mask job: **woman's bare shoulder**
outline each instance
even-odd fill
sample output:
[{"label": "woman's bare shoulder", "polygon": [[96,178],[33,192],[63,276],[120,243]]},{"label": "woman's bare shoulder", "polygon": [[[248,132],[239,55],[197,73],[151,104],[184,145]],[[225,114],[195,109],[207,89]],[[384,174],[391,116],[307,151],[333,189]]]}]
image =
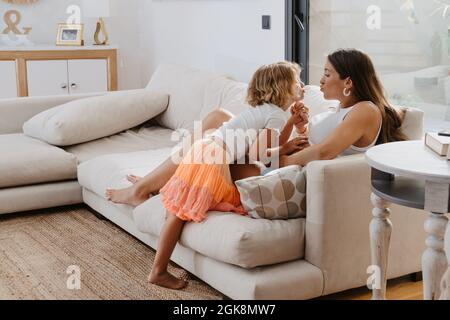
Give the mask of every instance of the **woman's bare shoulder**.
[{"label": "woman's bare shoulder", "polygon": [[353,110],[362,110],[370,112],[371,111],[379,112],[379,110],[378,108],[373,102],[369,101],[361,101],[354,105]]},{"label": "woman's bare shoulder", "polygon": [[366,118],[371,119],[377,118],[381,116],[381,113],[377,106],[373,103],[369,101],[363,101],[354,105],[352,112],[354,116],[362,117]]}]

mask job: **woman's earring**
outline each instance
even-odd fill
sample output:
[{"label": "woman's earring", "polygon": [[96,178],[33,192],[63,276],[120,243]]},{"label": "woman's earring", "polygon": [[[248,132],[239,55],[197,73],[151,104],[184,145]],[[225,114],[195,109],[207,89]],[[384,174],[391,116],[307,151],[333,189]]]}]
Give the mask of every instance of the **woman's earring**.
[{"label": "woman's earring", "polygon": [[351,91],[349,89],[345,88],[344,87],[343,94],[345,97],[349,97],[351,95]]}]

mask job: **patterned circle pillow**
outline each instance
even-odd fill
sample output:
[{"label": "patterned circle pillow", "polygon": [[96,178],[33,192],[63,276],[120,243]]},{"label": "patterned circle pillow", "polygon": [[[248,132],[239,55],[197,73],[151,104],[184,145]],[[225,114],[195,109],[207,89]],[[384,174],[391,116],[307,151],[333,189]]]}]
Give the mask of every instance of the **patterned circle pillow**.
[{"label": "patterned circle pillow", "polygon": [[261,219],[278,220],[282,220],[298,218],[306,216],[306,170],[299,166],[290,166],[273,171],[266,175],[262,176],[252,177],[235,182],[240,194],[242,205],[252,218]]}]

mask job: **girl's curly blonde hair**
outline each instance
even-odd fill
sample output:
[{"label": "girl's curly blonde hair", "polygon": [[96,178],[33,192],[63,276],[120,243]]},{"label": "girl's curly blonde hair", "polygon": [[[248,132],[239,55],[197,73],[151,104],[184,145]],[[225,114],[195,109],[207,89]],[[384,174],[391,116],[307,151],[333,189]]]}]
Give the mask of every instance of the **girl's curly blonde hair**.
[{"label": "girl's curly blonde hair", "polygon": [[289,99],[296,95],[295,89],[295,85],[299,80],[301,69],[298,64],[291,62],[285,61],[263,66],[258,69],[253,76],[249,84],[247,95],[247,102],[254,107],[269,103],[283,108],[289,101]]}]

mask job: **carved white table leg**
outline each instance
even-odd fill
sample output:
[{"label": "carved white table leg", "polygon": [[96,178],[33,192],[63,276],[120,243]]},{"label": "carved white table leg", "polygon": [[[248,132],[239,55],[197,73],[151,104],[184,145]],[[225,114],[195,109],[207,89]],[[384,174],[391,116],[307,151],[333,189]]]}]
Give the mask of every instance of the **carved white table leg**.
[{"label": "carved white table leg", "polygon": [[442,214],[431,213],[425,223],[425,230],[429,235],[426,240],[426,244],[427,248],[422,256],[423,284],[424,300],[436,300],[440,298],[440,289],[441,281],[445,272],[447,269],[447,261],[444,250],[444,235],[448,222],[448,218]]},{"label": "carved white table leg", "polygon": [[444,241],[445,251],[448,263],[448,265],[446,273],[445,273],[441,282],[441,295],[440,299],[443,300],[450,300],[450,221],[447,225]]},{"label": "carved white table leg", "polygon": [[370,224],[371,251],[372,265],[379,268],[380,274],[379,273],[380,279],[378,279],[372,287],[373,294],[372,299],[375,300],[386,300],[386,294],[387,272],[389,250],[391,233],[392,233],[392,224],[389,219],[390,215],[390,211],[388,208],[390,203],[372,193],[371,197],[371,201],[374,207],[372,211],[373,218]]}]

